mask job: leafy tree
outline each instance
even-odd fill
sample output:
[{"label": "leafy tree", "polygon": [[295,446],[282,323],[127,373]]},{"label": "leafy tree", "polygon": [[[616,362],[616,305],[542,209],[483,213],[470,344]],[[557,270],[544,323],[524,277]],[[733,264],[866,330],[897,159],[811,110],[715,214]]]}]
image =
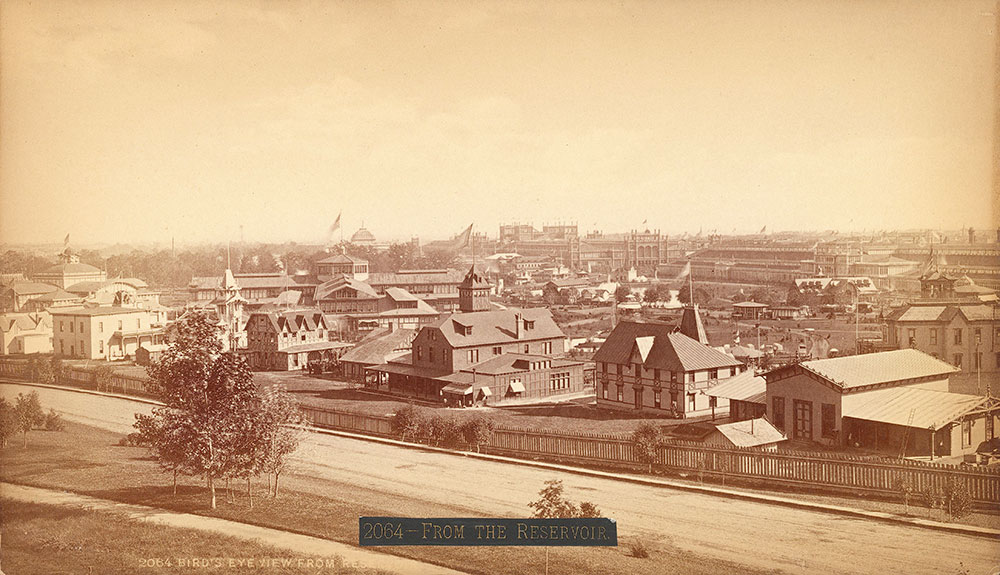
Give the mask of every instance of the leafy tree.
[{"label": "leafy tree", "polygon": [[15,406],[15,410],[17,417],[17,428],[23,435],[23,445],[27,447],[27,435],[30,430],[37,426],[43,425],[45,421],[45,415],[42,409],[37,392],[33,391],[29,395],[18,394]]},{"label": "leafy tree", "polygon": [[4,398],[0,397],[0,447],[6,447],[8,440],[14,436],[20,429],[20,422],[16,407],[9,402]]},{"label": "leafy tree", "polygon": [[631,438],[633,452],[636,458],[641,462],[647,463],[648,467],[648,472],[652,473],[652,464],[657,460],[659,453],[664,441],[662,430],[654,424],[647,422],[643,422],[633,432]]},{"label": "leafy tree", "polygon": [[911,481],[907,478],[899,478],[894,484],[894,488],[900,495],[903,501],[904,507],[904,514],[908,514],[909,501],[914,493],[914,487]]},{"label": "leafy tree", "polygon": [[408,435],[412,438],[416,438],[424,429],[426,425],[424,417],[416,407],[412,405],[406,405],[398,410],[394,415],[391,422],[393,433],[400,435],[404,442]]},{"label": "leafy tree", "polygon": [[631,295],[631,290],[627,286],[623,285],[619,285],[616,289],[615,294],[615,302],[620,303],[626,301],[629,295]]},{"label": "leafy tree", "polygon": [[57,356],[53,355],[50,359],[50,374],[47,374],[39,380],[43,383],[58,383],[64,375],[64,368],[62,360]]},{"label": "leafy tree", "polygon": [[260,470],[274,477],[273,493],[272,497],[278,497],[278,482],[280,474],[287,466],[289,456],[296,451],[302,438],[306,420],[297,403],[290,393],[282,386],[271,386],[265,390],[261,398],[261,416],[259,420],[259,426],[262,432],[259,436],[263,446],[263,456],[260,463]]},{"label": "leafy tree", "polygon": [[221,344],[216,326],[205,314],[192,313],[175,322],[174,340],[158,362],[148,369],[153,384],[165,406],[153,409],[152,422],[140,419],[136,421],[136,429],[148,431],[154,454],[161,465],[179,472],[204,477],[207,483],[212,509],[216,508],[216,482],[233,477],[248,477],[259,460],[257,418],[262,411],[249,367],[244,359],[232,353],[219,354]]},{"label": "leafy tree", "polygon": [[478,417],[468,420],[462,427],[462,433],[466,442],[475,446],[477,452],[480,452],[481,445],[489,443],[495,429],[495,425],[493,421],[484,417]]},{"label": "leafy tree", "polygon": [[594,518],[601,517],[601,512],[599,508],[594,504],[590,502],[585,501],[580,504],[578,512],[578,517],[585,518]]},{"label": "leafy tree", "polygon": [[[649,303],[653,303],[661,300],[664,296],[659,287],[655,285],[651,285],[646,288],[643,298],[645,302]],[[666,296],[669,296],[669,292],[667,292]]]},{"label": "leafy tree", "polygon": [[[695,301],[698,305],[706,304],[711,299],[711,295],[708,291],[701,287],[695,287],[694,293]],[[687,305],[690,301],[690,287],[688,283],[685,283],[680,289],[678,295],[678,300]]]},{"label": "leafy tree", "polygon": [[44,359],[40,359],[32,358],[33,364],[29,364],[31,372],[31,379],[37,382],[47,384],[51,384],[55,383],[55,379],[52,362]]},{"label": "leafy tree", "polygon": [[948,516],[952,519],[958,519],[966,515],[971,512],[972,504],[972,497],[964,483],[951,480],[946,486],[944,492],[944,499],[946,503]]}]

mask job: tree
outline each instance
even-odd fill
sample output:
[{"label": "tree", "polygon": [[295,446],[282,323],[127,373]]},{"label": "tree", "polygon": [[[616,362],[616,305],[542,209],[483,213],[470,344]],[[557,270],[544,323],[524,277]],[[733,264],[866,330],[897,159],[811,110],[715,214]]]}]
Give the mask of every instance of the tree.
[{"label": "tree", "polygon": [[[705,289],[697,286],[694,291],[695,303],[700,305],[705,304],[711,299],[711,294]],[[678,300],[687,305],[690,301],[690,286],[686,282],[680,289],[678,295]]]},{"label": "tree", "polygon": [[14,436],[19,430],[19,418],[15,406],[13,405],[4,398],[0,397],[0,447],[6,447],[8,440]]},{"label": "tree", "polygon": [[894,484],[894,489],[899,493],[902,498],[904,506],[904,514],[908,514],[908,508],[910,499],[914,492],[914,487],[911,481],[907,478],[899,478]]},{"label": "tree", "polygon": [[664,441],[662,430],[654,424],[647,422],[643,422],[636,428],[631,437],[633,452],[638,460],[648,464],[648,473],[652,473],[652,464],[658,460],[659,453]]},{"label": "tree", "polygon": [[462,427],[462,433],[466,442],[475,446],[477,452],[480,452],[481,445],[488,443],[492,437],[495,426],[493,421],[484,417],[478,417],[468,420]]},{"label": "tree", "polygon": [[615,292],[615,302],[620,303],[626,301],[631,294],[631,290],[627,286],[623,285],[618,285]]},{"label": "tree", "polygon": [[405,442],[408,434],[412,439],[418,437],[426,425],[424,418],[418,409],[412,405],[406,405],[398,410],[394,415],[391,423],[393,432],[401,436],[402,440]]},{"label": "tree", "polygon": [[44,425],[45,419],[45,415],[40,404],[37,392],[33,391],[29,395],[18,394],[15,406],[15,410],[17,417],[17,428],[23,435],[23,446],[27,446],[27,433],[36,426]]},{"label": "tree", "polygon": [[216,481],[233,477],[249,477],[255,465],[259,465],[259,432],[257,419],[262,411],[250,369],[245,360],[231,352],[219,355],[222,345],[218,335],[218,327],[203,313],[190,313],[174,323],[172,343],[162,357],[148,369],[152,385],[166,406],[153,409],[153,421],[137,420],[136,427],[141,431],[145,428],[152,443],[154,455],[161,464],[177,472],[204,477],[207,483],[212,508],[216,509]]},{"label": "tree", "polygon": [[659,301],[663,298],[663,294],[658,286],[654,285],[650,285],[650,286],[646,288],[643,298],[645,302],[649,303],[653,303]]},{"label": "tree", "polygon": [[950,480],[944,490],[944,500],[946,504],[948,516],[952,519],[958,519],[966,515],[971,511],[972,503],[971,495],[964,483]]},{"label": "tree", "polygon": [[263,447],[263,454],[260,469],[274,479],[272,498],[278,497],[278,482],[280,474],[286,468],[289,456],[297,450],[303,434],[306,420],[297,403],[284,386],[271,386],[265,390],[261,398],[260,437]]}]

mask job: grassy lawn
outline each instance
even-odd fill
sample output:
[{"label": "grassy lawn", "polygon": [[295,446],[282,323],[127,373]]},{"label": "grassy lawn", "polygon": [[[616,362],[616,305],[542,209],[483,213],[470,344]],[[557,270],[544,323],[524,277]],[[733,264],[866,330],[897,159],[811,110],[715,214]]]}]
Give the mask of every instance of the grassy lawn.
[{"label": "grassy lawn", "polygon": [[[229,560],[240,561],[268,559],[267,573],[286,574],[300,573],[295,556],[291,552],[256,542],[209,532],[150,524],[119,513],[1,499],[2,513],[3,566],[7,573],[22,575],[73,573],[130,574],[142,572],[175,574],[248,572],[254,569],[229,565]],[[334,565],[322,570],[326,573],[376,573],[344,565],[334,559]],[[289,566],[270,563],[271,559],[293,561]]]},{"label": "grassy lawn", "polygon": [[[0,480],[78,492],[95,497],[229,519],[321,537],[350,544],[357,544],[357,518],[362,515],[387,515],[445,517],[469,515],[469,510],[460,506],[422,502],[303,475],[292,474],[283,480],[284,490],[278,499],[260,498],[267,486],[261,482],[255,485],[258,495],[254,510],[248,509],[243,492],[233,492],[233,502],[228,502],[224,489],[219,495],[219,508],[213,512],[207,508],[207,493],[201,481],[182,477],[177,497],[172,495],[169,476],[161,473],[142,448],[116,446],[120,435],[71,423],[63,433],[32,431],[27,449],[12,445],[0,452]],[[675,548],[668,539],[647,540],[652,555],[648,560],[631,557],[624,537],[617,548],[551,548],[549,554],[549,571],[552,575],[584,572],[634,574],[751,572],[737,565],[703,557]],[[498,574],[542,573],[545,568],[545,550],[540,548],[452,548],[388,547],[392,553],[473,573]],[[103,545],[130,540],[130,533],[99,535]],[[56,568],[39,572],[57,573]],[[114,571],[94,569],[104,574]]]}]

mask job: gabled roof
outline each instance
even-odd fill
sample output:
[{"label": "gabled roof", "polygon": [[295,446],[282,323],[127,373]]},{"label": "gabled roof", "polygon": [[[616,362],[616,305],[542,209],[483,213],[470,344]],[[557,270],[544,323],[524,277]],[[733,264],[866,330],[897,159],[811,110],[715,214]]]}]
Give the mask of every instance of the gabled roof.
[{"label": "gabled roof", "polygon": [[[268,322],[276,332],[280,333],[286,331],[293,334],[303,329],[310,331],[326,326],[325,317],[322,311],[315,309],[308,309],[306,310],[292,310],[281,312],[256,312],[250,317],[257,316],[262,316],[267,318]],[[252,325],[256,325],[255,321]]]},{"label": "gabled roof", "polygon": [[[439,329],[452,347],[478,346],[544,339],[565,338],[564,334],[552,318],[551,312],[544,308],[532,308],[521,310],[511,309],[450,314],[428,325],[427,329]],[[521,338],[517,337],[517,317],[534,323],[533,329],[527,330],[522,323],[520,327]],[[472,327],[471,335],[465,335],[465,330],[459,331],[459,326]]]},{"label": "gabled roof", "polygon": [[725,424],[717,425],[716,429],[737,447],[753,447],[772,444],[788,439],[764,417]]},{"label": "gabled roof", "polygon": [[32,331],[38,329],[42,331],[51,331],[51,316],[46,313],[7,313],[0,315],[0,332],[10,332],[16,328],[20,331]]},{"label": "gabled roof", "polygon": [[376,299],[379,297],[377,292],[368,284],[362,281],[346,276],[340,276],[318,285],[314,293],[314,300],[319,301],[329,299],[336,299],[335,293],[345,288],[351,289],[357,292],[358,297],[352,299]]},{"label": "gabled roof", "polygon": [[751,371],[744,371],[707,390],[705,394],[715,397],[760,404],[766,404],[766,381],[762,376],[757,376]]},{"label": "gabled roof", "polygon": [[55,291],[58,289],[55,285],[26,281],[18,281],[9,286],[12,291],[18,295],[44,294]]},{"label": "gabled roof", "polygon": [[42,303],[58,301],[75,300],[81,300],[80,296],[62,289],[56,289],[56,290],[31,298],[32,302]]},{"label": "gabled roof", "polygon": [[417,297],[404,289],[396,287],[390,287],[385,290],[385,295],[395,301],[421,301]]},{"label": "gabled roof", "polygon": [[41,273],[45,275],[54,274],[82,274],[101,273],[100,269],[94,266],[88,264],[76,262],[64,263],[56,264],[46,269]]},{"label": "gabled roof", "polygon": [[874,353],[808,361],[772,370],[764,375],[770,381],[779,378],[782,373],[799,368],[806,370],[845,390],[882,384],[903,383],[909,380],[922,379],[945,378],[961,370],[953,366],[916,349],[903,349]]},{"label": "gabled roof", "polygon": [[464,274],[458,270],[450,269],[438,270],[401,270],[395,273],[387,272],[373,273],[369,275],[368,283],[373,286],[436,284],[440,283],[451,284],[458,284],[462,282]]},{"label": "gabled roof", "polygon": [[593,361],[622,364],[628,364],[637,339],[647,337],[654,337],[654,342],[643,365],[649,369],[664,369],[672,371],[694,371],[741,366],[740,362],[729,356],[697,341],[681,333],[672,333],[672,326],[660,323],[621,322],[611,333],[594,356]]}]

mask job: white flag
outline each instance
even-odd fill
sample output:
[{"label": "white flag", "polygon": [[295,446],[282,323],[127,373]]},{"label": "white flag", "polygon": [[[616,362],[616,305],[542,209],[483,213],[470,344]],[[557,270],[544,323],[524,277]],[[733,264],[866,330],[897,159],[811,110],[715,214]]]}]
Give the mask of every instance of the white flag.
[{"label": "white flag", "polygon": [[683,279],[691,274],[691,264],[689,260],[685,265],[676,279]]}]

